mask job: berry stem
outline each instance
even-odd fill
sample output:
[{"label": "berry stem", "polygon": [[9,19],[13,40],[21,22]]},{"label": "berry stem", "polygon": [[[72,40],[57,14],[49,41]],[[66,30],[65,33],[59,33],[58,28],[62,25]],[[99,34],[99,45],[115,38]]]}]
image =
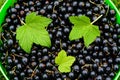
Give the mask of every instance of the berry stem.
[{"label": "berry stem", "polygon": [[13,56],[13,61],[15,61],[15,55],[11,54],[12,58]]},{"label": "berry stem", "polygon": [[54,74],[54,71],[52,71],[47,69],[46,72],[49,74]]},{"label": "berry stem", "polygon": [[94,6],[98,6],[102,8],[103,9],[105,8],[101,5],[103,4],[98,4],[94,2],[91,0],[89,0],[90,3],[96,5]]},{"label": "berry stem", "polygon": [[21,56],[19,55],[14,53],[13,55],[19,57],[23,58],[25,56]]},{"label": "berry stem", "polygon": [[53,13],[57,13],[57,11],[55,9],[56,6],[54,6],[53,9]]},{"label": "berry stem", "polygon": [[[7,33],[11,33],[6,30],[5,31]],[[12,38],[11,34],[10,37],[11,38]]]},{"label": "berry stem", "polygon": [[110,26],[114,28],[113,24],[110,20]]},{"label": "berry stem", "polygon": [[62,2],[64,0],[59,0],[59,2]]},{"label": "berry stem", "polygon": [[88,67],[92,66],[92,64],[85,64],[85,65],[80,68]]},{"label": "berry stem", "polygon": [[35,72],[35,71],[38,67],[38,64],[33,71],[30,78],[32,78],[34,76]]},{"label": "berry stem", "polygon": [[8,40],[2,35],[0,37],[1,37],[6,41]]},{"label": "berry stem", "polygon": [[20,20],[22,24],[27,25],[21,20]]},{"label": "berry stem", "polygon": [[28,4],[24,2],[22,3],[26,6],[28,6]]},{"label": "berry stem", "polygon": [[90,23],[93,24],[100,19],[103,15],[100,15],[99,17],[92,22]]},{"label": "berry stem", "polygon": [[16,32],[13,32],[11,29],[10,31],[11,33],[16,34]]},{"label": "berry stem", "polygon": [[5,23],[3,24],[2,24],[1,28],[8,25],[9,24]]},{"label": "berry stem", "polygon": [[8,56],[8,51],[6,51],[5,60],[1,63],[4,64],[5,64],[6,61],[5,61]]},{"label": "berry stem", "polygon": [[98,5],[96,3],[90,0],[89,1],[89,2],[95,5]]},{"label": "berry stem", "polygon": [[56,71],[62,76],[62,73],[59,72],[55,65],[52,64],[50,65],[54,66]]},{"label": "berry stem", "polygon": [[60,38],[60,48],[62,51],[62,43]]},{"label": "berry stem", "polygon": [[109,11],[109,6],[106,12],[105,16],[107,16],[107,15]]}]

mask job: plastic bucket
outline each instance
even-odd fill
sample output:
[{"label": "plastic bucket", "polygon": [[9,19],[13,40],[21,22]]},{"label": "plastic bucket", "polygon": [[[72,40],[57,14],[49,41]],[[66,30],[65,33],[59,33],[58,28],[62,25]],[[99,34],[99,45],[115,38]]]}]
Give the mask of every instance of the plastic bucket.
[{"label": "plastic bucket", "polygon": [[[11,6],[17,1],[15,0],[6,0],[0,9],[0,26],[1,28],[1,24],[2,24],[7,13],[7,9]],[[3,75],[4,76],[6,80],[9,80],[9,78],[5,69],[2,65],[2,62],[0,60],[0,70]],[[1,52],[0,54],[2,54]]]},{"label": "plastic bucket", "polygon": [[[0,27],[1,25],[2,24],[7,13],[7,9],[11,6],[17,1],[15,0],[6,0],[2,7],[1,6],[0,13]],[[109,5],[111,9],[113,9],[117,12],[116,15],[117,20],[116,23],[120,24],[120,13],[114,4],[111,0],[105,0],[105,2],[104,0],[105,4]],[[4,76],[6,80],[9,80],[9,76],[8,76],[6,71],[4,67],[3,68],[2,63],[0,60],[0,70],[3,75]],[[120,76],[120,70],[119,70],[113,80],[118,80],[118,79]],[[1,54],[2,54],[2,53],[1,52]]]}]

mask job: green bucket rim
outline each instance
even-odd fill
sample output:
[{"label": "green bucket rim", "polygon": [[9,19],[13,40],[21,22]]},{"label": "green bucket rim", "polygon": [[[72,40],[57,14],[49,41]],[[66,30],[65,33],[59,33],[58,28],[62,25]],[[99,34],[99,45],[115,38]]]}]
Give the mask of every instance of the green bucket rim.
[{"label": "green bucket rim", "polygon": [[104,2],[110,6],[110,8],[115,10],[116,12],[116,16],[117,20],[116,23],[120,24],[120,12],[112,1],[113,0],[105,0]]},{"label": "green bucket rim", "polygon": [[9,0],[5,0],[4,4],[1,6],[0,11],[1,12],[3,8],[6,4],[8,1]]},{"label": "green bucket rim", "polygon": [[[0,28],[2,24],[7,13],[6,13],[8,8],[13,5],[13,2],[14,4],[16,0],[5,0],[4,4],[1,6],[0,11]],[[9,76],[8,78],[5,68],[3,66],[1,60],[0,63],[0,71],[6,80],[9,80]]]},{"label": "green bucket rim", "polygon": [[[5,0],[4,4],[1,6],[0,10],[0,14],[3,15],[2,13],[4,8],[8,2],[8,0]],[[1,25],[3,21],[0,21],[0,27]],[[3,18],[2,16],[1,19]]]},{"label": "green bucket rim", "polygon": [[[4,20],[6,13],[7,9],[11,6],[14,4],[12,3],[14,3],[18,0],[6,0],[5,2],[0,9],[0,17],[1,15],[0,22],[0,26],[1,26]],[[120,24],[120,13],[116,6],[114,4],[111,0],[104,0],[105,4],[107,4],[111,7],[110,8],[115,10],[116,12],[116,16],[117,20],[116,23]],[[3,65],[2,66],[2,62],[0,62],[0,70],[3,75],[4,76],[6,80],[10,80],[9,79],[6,73],[5,74],[6,70],[5,72]],[[113,80],[118,80],[118,79],[120,76],[120,69],[116,75]]]},{"label": "green bucket rim", "polygon": [[[0,71],[6,80],[10,80],[9,79],[5,73],[5,70],[2,70],[5,68],[2,66],[2,62],[0,62]],[[2,13],[3,9],[7,3],[8,1],[9,0],[5,0],[4,4],[1,6],[0,11],[0,15]],[[0,26],[2,23],[1,21],[1,23]]]},{"label": "green bucket rim", "polygon": [[[116,11],[116,18],[117,18],[117,20],[116,23],[120,24],[120,12],[112,1],[112,0],[105,0],[105,3],[109,5],[111,9],[114,9]],[[119,70],[115,76],[113,80],[118,80],[119,77],[120,77],[120,69]],[[120,67],[119,68],[120,68]]]}]

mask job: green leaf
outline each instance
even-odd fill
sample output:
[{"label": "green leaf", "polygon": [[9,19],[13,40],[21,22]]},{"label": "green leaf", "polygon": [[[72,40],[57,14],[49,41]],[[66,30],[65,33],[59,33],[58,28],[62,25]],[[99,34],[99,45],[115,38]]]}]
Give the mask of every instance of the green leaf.
[{"label": "green leaf", "polygon": [[69,38],[71,41],[74,40],[81,38],[82,38],[85,30],[84,26],[74,25],[74,26],[71,31],[69,35]]},{"label": "green leaf", "polygon": [[96,26],[92,25],[90,26],[89,26],[88,30],[84,36],[84,42],[86,47],[90,46],[88,45],[90,44],[95,40],[97,36],[100,36],[100,32],[98,27]]},{"label": "green leaf", "polygon": [[19,43],[23,50],[24,49],[28,54],[30,52],[32,45],[33,41],[31,40],[33,40],[33,36],[28,36],[31,35],[32,32],[31,31],[30,33],[31,29],[26,29],[30,27],[22,26],[18,28],[16,32],[17,33],[16,38],[18,41],[19,39]]},{"label": "green leaf", "polygon": [[48,24],[49,24],[53,21],[51,19],[44,17],[40,15],[38,15],[34,12],[31,13],[26,16],[26,17],[25,21],[27,25],[35,25],[33,26],[39,29],[41,28],[42,29],[48,26]]},{"label": "green leaf", "polygon": [[67,57],[67,55],[65,51],[63,50],[61,50],[58,54],[58,55],[55,59],[55,63],[57,64],[61,64],[62,63],[61,58]]},{"label": "green leaf", "polygon": [[75,60],[75,57],[71,56],[67,56],[66,52],[63,50],[62,50],[57,54],[59,55],[55,58],[55,62],[58,66],[59,64],[58,69],[59,71],[63,73],[66,73],[71,71],[71,67]]},{"label": "green leaf", "polygon": [[[43,21],[46,21],[44,20],[46,19],[47,21],[50,20],[49,22],[46,22],[46,23],[41,21],[42,22],[37,22],[40,21],[42,19],[44,18],[43,17],[36,15],[36,13],[32,12],[34,13],[30,13],[27,17],[26,15],[26,23],[24,23],[24,25],[18,28],[16,32],[16,39],[19,40],[19,44],[25,52],[30,53],[33,42],[34,43],[42,46],[49,47],[51,46],[51,42],[50,37],[48,33],[45,28],[50,22],[51,21],[52,21],[52,20],[46,18],[45,18],[44,19]],[[42,23],[46,24],[44,25],[44,27]],[[34,21],[31,21],[32,20]]]},{"label": "green leaf", "polygon": [[96,38],[96,37],[100,36],[100,32],[98,26],[92,25],[89,18],[83,15],[84,16],[70,16],[69,19],[72,24],[74,24],[74,25],[69,35],[69,39],[72,41],[73,40],[79,39],[83,37],[85,46],[88,47]]},{"label": "green leaf", "polygon": [[[84,16],[70,16],[69,18],[70,22],[74,24],[74,25],[78,25],[79,28],[79,24],[80,25],[87,26],[89,23],[90,25],[90,19],[87,17],[83,15]],[[80,26],[81,27],[83,26]]]}]

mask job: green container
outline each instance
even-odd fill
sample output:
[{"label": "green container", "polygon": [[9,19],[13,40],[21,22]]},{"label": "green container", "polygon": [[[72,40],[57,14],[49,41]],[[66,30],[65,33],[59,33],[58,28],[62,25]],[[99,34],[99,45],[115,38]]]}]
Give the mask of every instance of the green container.
[{"label": "green container", "polygon": [[[1,26],[7,13],[7,9],[11,6],[17,1],[15,0],[5,0],[5,1],[1,8],[0,9],[0,26]],[[3,75],[4,76],[6,80],[9,80],[9,78],[5,69],[2,65],[2,62],[0,60],[0,70]],[[0,55],[2,54],[1,52]]]},{"label": "green container", "polygon": [[2,24],[7,13],[8,12],[6,12],[9,7],[13,5],[16,1],[17,0],[6,0],[2,7],[1,6],[0,13],[0,26]]},{"label": "green container", "polygon": [[[17,0],[6,0],[2,7],[1,6],[0,13],[0,27],[1,25],[2,24],[7,13],[7,9],[14,4]],[[116,23],[120,24],[120,13],[114,4],[111,0],[105,0],[105,2],[104,0],[105,4],[109,5],[111,9],[113,9],[117,12],[116,15],[117,20]],[[6,80],[9,80],[9,76],[8,76],[6,71],[4,67],[3,68],[2,63],[0,60],[0,70],[3,75],[4,76]],[[117,73],[117,74],[113,80],[118,80],[118,79],[120,76],[120,69]],[[2,53],[1,52],[1,54],[2,54]]]}]

